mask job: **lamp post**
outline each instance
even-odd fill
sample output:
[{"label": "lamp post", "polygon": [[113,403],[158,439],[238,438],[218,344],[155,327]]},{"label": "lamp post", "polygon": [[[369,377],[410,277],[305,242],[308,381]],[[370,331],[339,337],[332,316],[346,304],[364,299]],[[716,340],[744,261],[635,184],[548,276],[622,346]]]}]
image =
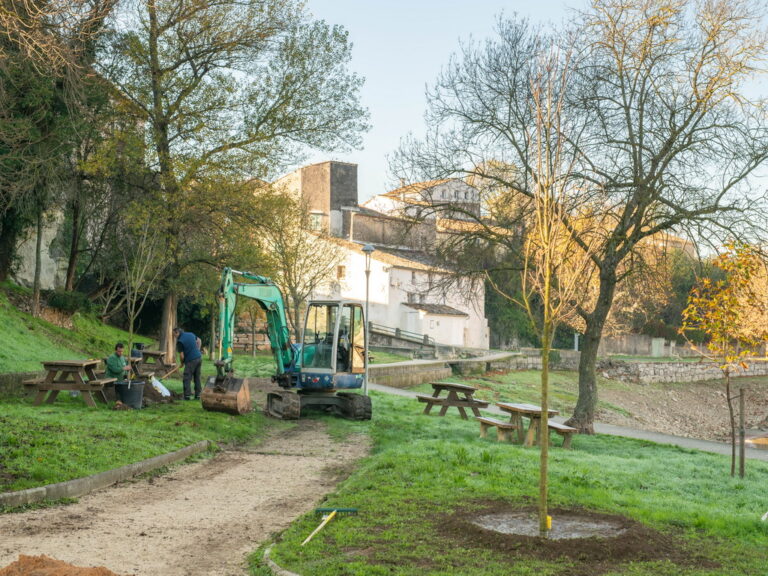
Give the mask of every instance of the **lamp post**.
[{"label": "lamp post", "polygon": [[368,349],[370,345],[369,340],[369,327],[370,323],[369,316],[369,283],[370,273],[371,255],[375,250],[374,246],[370,244],[367,244],[362,248],[365,258],[366,293],[365,296],[365,345],[366,354],[365,363],[364,384],[363,391],[364,395],[368,396],[368,373],[369,353]]}]

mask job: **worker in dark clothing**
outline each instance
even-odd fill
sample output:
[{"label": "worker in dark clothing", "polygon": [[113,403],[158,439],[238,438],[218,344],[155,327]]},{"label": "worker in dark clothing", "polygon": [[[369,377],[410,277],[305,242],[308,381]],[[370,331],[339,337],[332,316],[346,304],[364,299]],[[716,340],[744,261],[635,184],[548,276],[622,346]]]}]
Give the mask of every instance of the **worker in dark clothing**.
[{"label": "worker in dark clothing", "polygon": [[183,375],[183,394],[185,400],[190,400],[192,396],[191,383],[193,377],[195,382],[194,393],[194,398],[199,400],[202,388],[201,383],[201,370],[202,356],[197,344],[197,337],[191,332],[187,332],[180,328],[175,328],[174,331],[177,341],[177,348],[180,358],[180,364],[184,366]]}]

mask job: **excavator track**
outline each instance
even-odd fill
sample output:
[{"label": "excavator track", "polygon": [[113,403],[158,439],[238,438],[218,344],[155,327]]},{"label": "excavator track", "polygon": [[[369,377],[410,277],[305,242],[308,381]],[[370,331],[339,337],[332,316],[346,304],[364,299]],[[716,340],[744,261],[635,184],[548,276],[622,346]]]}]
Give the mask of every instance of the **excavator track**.
[{"label": "excavator track", "polygon": [[353,420],[370,420],[372,416],[372,406],[370,397],[361,394],[349,393],[339,393],[336,395],[346,400],[342,417]]},{"label": "excavator track", "polygon": [[295,420],[299,419],[301,412],[301,399],[297,393],[289,391],[282,391],[278,392],[271,392],[267,394],[266,412],[273,417],[284,420]]}]

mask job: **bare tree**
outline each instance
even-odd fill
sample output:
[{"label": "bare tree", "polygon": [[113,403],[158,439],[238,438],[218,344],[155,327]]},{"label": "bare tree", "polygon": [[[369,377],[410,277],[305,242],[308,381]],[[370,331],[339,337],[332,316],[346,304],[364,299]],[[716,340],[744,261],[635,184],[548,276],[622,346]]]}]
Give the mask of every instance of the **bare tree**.
[{"label": "bare tree", "polygon": [[293,334],[298,335],[303,323],[302,318],[305,303],[315,290],[324,285],[328,284],[336,278],[337,267],[344,262],[344,254],[340,247],[317,230],[313,230],[309,210],[303,201],[279,192],[274,199],[279,208],[273,214],[271,221],[264,228],[263,239],[266,251],[270,256],[274,270],[274,280],[286,294],[286,307]]},{"label": "bare tree", "polygon": [[129,349],[132,349],[136,321],[146,302],[162,275],[166,259],[163,251],[165,247],[160,228],[154,218],[139,206],[134,206],[135,214],[120,216],[120,252],[122,261],[121,282],[125,296],[125,306],[128,319],[129,339]]},{"label": "bare tree", "polygon": [[[597,396],[595,369],[598,346],[619,284],[633,270],[632,254],[642,240],[670,232],[705,230],[709,239],[752,230],[766,201],[750,179],[768,155],[765,103],[746,98],[744,86],[760,69],[766,46],[758,3],[738,0],[716,0],[700,3],[684,0],[595,0],[588,11],[574,16],[566,29],[555,30],[555,37],[576,39],[571,77],[562,108],[574,125],[565,144],[574,161],[571,177],[579,189],[578,205],[564,213],[564,223],[576,242],[586,248],[585,232],[600,239],[592,255],[597,289],[592,305],[575,307],[585,327],[579,371],[579,399],[569,423],[584,432],[592,432]],[[519,227],[513,216],[533,195],[529,175],[536,169],[526,130],[532,121],[529,62],[540,54],[546,34],[523,21],[501,19],[497,37],[481,45],[469,43],[447,67],[428,96],[429,133],[423,141],[408,140],[394,159],[395,171],[416,178],[463,175],[487,184],[488,191],[516,192],[517,202],[487,203],[496,226],[509,232]],[[487,218],[478,218],[478,229],[489,242],[509,247],[510,242],[489,225]]]}]

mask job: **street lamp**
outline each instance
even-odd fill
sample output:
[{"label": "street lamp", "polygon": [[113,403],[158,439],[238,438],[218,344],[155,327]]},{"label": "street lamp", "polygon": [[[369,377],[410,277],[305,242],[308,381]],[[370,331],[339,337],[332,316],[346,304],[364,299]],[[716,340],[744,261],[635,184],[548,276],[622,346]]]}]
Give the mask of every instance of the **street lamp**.
[{"label": "street lamp", "polygon": [[371,254],[375,251],[375,247],[371,244],[367,244],[362,248],[365,258],[366,292],[365,299],[365,336],[366,354],[365,363],[364,386],[363,391],[364,395],[368,396],[368,366],[370,354],[368,349],[370,345],[369,338],[369,328],[370,324],[369,315],[369,282],[370,274]]}]

